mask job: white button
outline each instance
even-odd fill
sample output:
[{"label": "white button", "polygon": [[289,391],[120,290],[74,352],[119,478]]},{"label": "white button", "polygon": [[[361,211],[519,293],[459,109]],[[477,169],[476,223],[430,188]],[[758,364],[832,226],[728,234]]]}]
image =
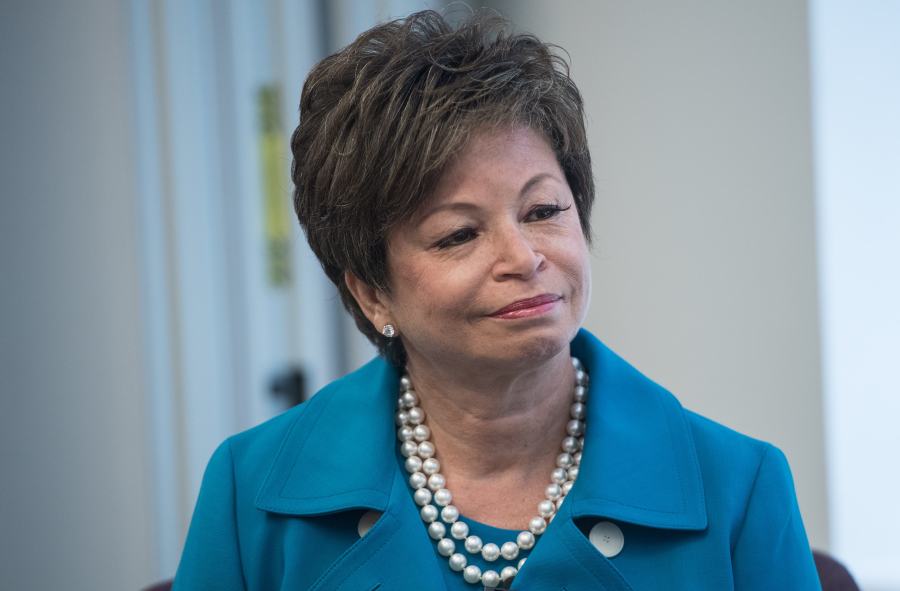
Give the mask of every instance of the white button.
[{"label": "white button", "polygon": [[611,558],[619,554],[623,548],[624,544],[624,536],[622,530],[616,525],[607,521],[602,521],[593,526],[590,531],[589,536],[590,541],[606,558]]},{"label": "white button", "polygon": [[368,511],[360,518],[358,525],[358,533],[361,538],[365,536],[382,514],[380,512],[372,510],[373,511]]}]

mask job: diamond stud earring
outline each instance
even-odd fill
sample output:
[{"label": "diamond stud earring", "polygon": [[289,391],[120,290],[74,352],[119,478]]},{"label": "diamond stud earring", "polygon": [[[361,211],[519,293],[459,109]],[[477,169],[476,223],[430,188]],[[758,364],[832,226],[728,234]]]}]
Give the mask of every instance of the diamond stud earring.
[{"label": "diamond stud earring", "polygon": [[396,331],[395,327],[391,324],[385,324],[381,331],[384,336],[388,338],[392,338],[396,335]]}]

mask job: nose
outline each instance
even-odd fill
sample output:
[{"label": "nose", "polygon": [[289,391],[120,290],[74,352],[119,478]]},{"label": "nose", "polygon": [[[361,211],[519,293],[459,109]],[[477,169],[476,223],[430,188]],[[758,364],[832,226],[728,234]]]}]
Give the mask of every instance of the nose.
[{"label": "nose", "polygon": [[515,225],[504,229],[496,234],[494,242],[495,252],[495,260],[493,268],[493,277],[499,281],[511,279],[529,279],[546,265],[546,259],[534,246],[519,226]]}]

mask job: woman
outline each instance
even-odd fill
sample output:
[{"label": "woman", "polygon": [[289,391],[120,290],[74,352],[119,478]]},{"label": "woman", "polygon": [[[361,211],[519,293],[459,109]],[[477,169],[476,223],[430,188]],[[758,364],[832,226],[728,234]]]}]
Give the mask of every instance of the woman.
[{"label": "woman", "polygon": [[580,327],[590,296],[589,218],[594,193],[580,97],[563,62],[535,37],[505,34],[498,19],[478,14],[455,30],[434,12],[376,27],[316,66],[303,87],[300,122],[292,138],[296,211],[311,246],[359,327],[383,354],[359,370],[327,386],[306,403],[258,427],[229,439],[216,451],[206,473],[175,584],[176,589],[453,590],[481,588],[543,589],[798,590],[819,588],[786,461],[775,447],[740,435],[683,409],[671,394],[651,382]]}]

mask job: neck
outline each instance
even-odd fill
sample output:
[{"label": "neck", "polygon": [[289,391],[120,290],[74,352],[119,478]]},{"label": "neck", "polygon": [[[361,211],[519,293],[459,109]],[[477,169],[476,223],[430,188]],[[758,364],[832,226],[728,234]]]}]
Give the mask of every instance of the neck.
[{"label": "neck", "polygon": [[546,482],[564,435],[573,393],[574,374],[568,347],[538,367],[506,372],[483,367],[453,368],[439,367],[411,357],[408,369],[410,378],[419,397],[442,465],[442,471],[450,481],[461,479],[470,482],[505,480],[526,482],[537,477]]}]

